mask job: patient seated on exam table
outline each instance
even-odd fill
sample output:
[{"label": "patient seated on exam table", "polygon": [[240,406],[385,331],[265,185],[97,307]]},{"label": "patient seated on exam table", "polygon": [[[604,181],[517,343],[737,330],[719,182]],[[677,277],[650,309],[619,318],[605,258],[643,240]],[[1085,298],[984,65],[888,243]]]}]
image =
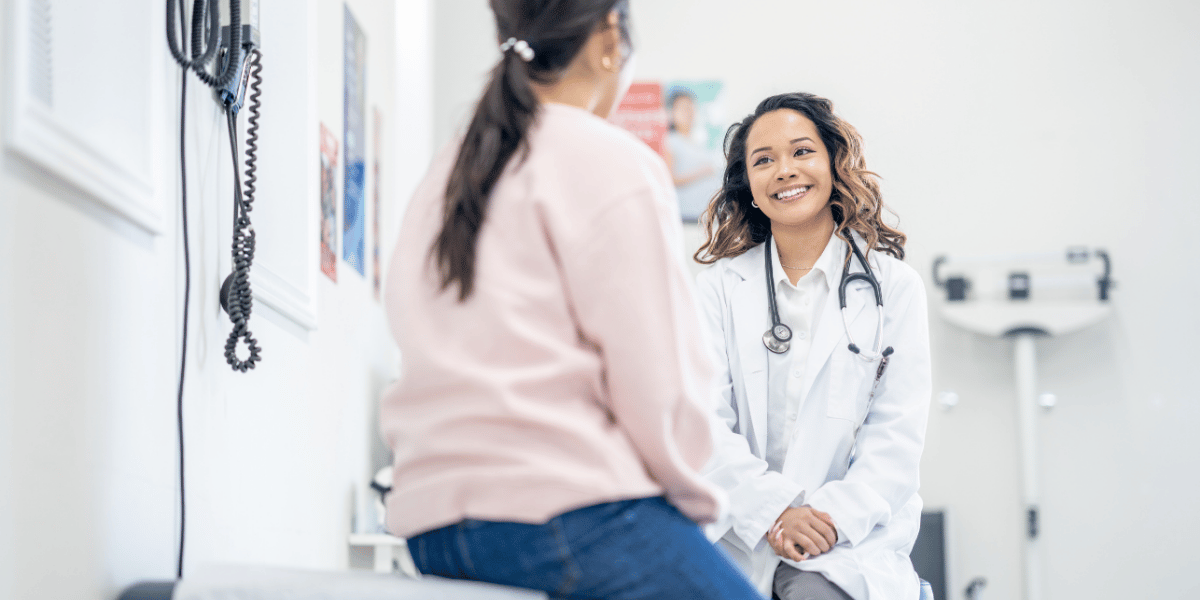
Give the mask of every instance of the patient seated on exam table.
[{"label": "patient seated on exam table", "polygon": [[606,120],[628,87],[633,67],[628,0],[491,0],[497,26],[498,60],[466,132],[438,155],[408,205],[386,280],[385,309],[403,357],[403,376],[381,401],[381,429],[395,456],[393,490],[388,496],[387,529],[405,539],[420,572],[538,589],[565,598],[761,599],[735,566],[711,545],[697,524],[713,521],[720,511],[722,493],[698,473],[711,451],[707,359],[686,271],[677,254],[682,232],[671,175],[662,159],[636,138]]}]

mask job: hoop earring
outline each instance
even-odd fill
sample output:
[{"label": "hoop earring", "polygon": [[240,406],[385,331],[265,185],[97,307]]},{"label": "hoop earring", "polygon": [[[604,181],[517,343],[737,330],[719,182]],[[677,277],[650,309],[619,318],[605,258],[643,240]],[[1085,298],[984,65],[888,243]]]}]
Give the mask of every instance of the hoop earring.
[{"label": "hoop earring", "polygon": [[754,208],[759,209],[759,207],[756,203],[756,202],[752,200],[751,204]]},{"label": "hoop earring", "polygon": [[612,58],[606,55],[601,58],[601,64],[605,70],[612,72],[614,64]]}]

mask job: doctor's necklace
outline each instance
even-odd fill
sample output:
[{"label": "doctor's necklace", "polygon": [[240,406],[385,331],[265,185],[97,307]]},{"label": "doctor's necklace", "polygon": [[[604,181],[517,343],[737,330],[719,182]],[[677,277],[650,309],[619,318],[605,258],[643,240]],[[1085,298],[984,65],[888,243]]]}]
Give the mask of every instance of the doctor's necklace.
[{"label": "doctor's necklace", "polygon": [[803,270],[805,271],[813,269],[814,267],[801,268],[797,267],[791,267],[786,265],[782,265],[782,263],[780,263],[782,267],[787,269],[794,270]]}]

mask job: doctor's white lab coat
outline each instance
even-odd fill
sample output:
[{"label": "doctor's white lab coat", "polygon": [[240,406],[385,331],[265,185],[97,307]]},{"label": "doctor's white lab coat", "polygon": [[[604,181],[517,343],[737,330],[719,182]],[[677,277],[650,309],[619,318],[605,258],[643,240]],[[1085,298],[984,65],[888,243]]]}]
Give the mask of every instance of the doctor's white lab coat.
[{"label": "doctor's white lab coat", "polygon": [[[708,530],[768,597],[779,559],[764,537],[786,507],[808,505],[827,513],[835,520],[839,543],[829,552],[793,565],[803,570],[820,572],[857,600],[916,600],[920,585],[909,558],[920,524],[919,465],[927,423],[931,384],[926,295],[920,277],[909,265],[875,250],[868,258],[882,288],[884,307],[883,344],[895,348],[867,416],[867,402],[879,362],[866,362],[849,351],[838,298],[842,263],[827,276],[829,290],[807,361],[798,419],[780,472],[768,471],[765,455],[769,396],[778,400],[783,391],[769,389],[768,352],[761,339],[770,326],[763,243],[739,256],[720,260],[697,276],[698,297],[716,358],[720,395],[713,457],[705,469],[706,477],[729,492],[729,515]],[[878,314],[869,284],[854,280],[847,288],[847,317],[856,342],[862,347],[873,348]],[[854,465],[849,465],[855,427],[863,420]],[[834,236],[835,256],[845,256],[847,244]],[[850,272],[863,271],[856,258]],[[867,246],[856,237],[860,249]]]}]

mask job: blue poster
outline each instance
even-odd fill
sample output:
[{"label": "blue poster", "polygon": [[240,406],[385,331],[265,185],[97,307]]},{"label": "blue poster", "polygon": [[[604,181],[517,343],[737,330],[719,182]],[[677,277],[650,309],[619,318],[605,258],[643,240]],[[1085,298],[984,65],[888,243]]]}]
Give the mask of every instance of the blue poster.
[{"label": "blue poster", "polygon": [[365,275],[365,156],[366,42],[365,35],[349,8],[345,5],[344,36],[345,47],[344,90],[344,163],[343,258],[361,275]]}]

